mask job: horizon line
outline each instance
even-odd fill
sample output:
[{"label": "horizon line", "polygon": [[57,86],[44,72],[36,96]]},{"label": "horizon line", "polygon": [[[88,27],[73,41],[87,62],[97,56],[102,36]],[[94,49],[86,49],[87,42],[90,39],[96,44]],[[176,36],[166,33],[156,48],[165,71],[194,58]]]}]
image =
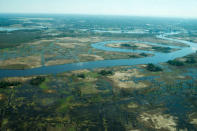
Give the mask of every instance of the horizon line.
[{"label": "horizon line", "polygon": [[191,17],[181,16],[167,16],[151,15],[139,15],[135,14],[137,15],[133,14],[96,14],[80,13],[55,13],[39,12],[35,13],[31,12],[25,13],[27,12],[0,12],[0,14],[19,14],[34,15],[81,15],[96,16],[112,16],[127,17],[146,17],[161,18],[167,18],[182,19],[197,19],[197,17],[192,17],[190,16]]}]

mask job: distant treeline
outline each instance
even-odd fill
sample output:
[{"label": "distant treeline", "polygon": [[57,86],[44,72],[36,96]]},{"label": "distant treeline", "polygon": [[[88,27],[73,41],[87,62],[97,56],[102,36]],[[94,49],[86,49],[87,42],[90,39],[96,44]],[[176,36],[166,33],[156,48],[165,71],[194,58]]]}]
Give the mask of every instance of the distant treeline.
[{"label": "distant treeline", "polygon": [[0,81],[0,88],[4,88],[12,86],[17,86],[21,84],[20,82],[14,82],[4,81]]},{"label": "distant treeline", "polygon": [[13,31],[9,33],[1,32],[0,33],[0,49],[3,48],[7,48],[16,46],[22,43],[33,41],[33,40],[42,38],[41,31],[37,30],[16,30],[18,31]]}]

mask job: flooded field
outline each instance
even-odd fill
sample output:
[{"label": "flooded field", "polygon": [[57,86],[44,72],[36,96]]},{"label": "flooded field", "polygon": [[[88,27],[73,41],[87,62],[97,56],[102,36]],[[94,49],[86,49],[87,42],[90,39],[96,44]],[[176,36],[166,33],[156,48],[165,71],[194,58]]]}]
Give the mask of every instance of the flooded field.
[{"label": "flooded field", "polygon": [[[183,129],[196,130],[196,124],[196,91],[197,87],[196,82],[196,73],[184,67],[182,71],[177,70],[177,69],[167,73],[161,72],[152,73],[152,72],[146,70],[145,65],[135,67],[131,66],[127,67],[119,67],[104,69],[99,69],[91,71],[87,70],[76,71],[55,75],[36,77],[12,78],[6,78],[5,81],[18,81],[21,83],[16,86],[9,86],[1,89],[0,97],[1,95],[2,129],[7,129],[7,127],[15,129],[32,129],[32,125],[36,129],[40,128],[57,130],[60,129],[86,129],[93,130],[97,129],[102,130],[106,129],[110,130],[117,129],[121,130],[140,129],[164,129],[168,130]],[[174,68],[173,66],[169,68]]]},{"label": "flooded field", "polygon": [[[195,42],[195,23],[188,24],[184,19],[154,19],[150,18],[149,22],[153,21],[152,24],[147,24],[145,18],[124,18],[119,19],[121,22],[114,21],[114,17],[108,18],[104,17],[84,16],[48,16],[43,17],[41,16],[22,17],[6,18],[7,23],[12,24],[0,25],[0,130],[22,131],[20,130],[69,131],[87,130],[94,131],[100,130],[111,131],[128,131],[132,130],[141,131],[147,130],[172,131],[193,131],[197,130],[197,53],[196,54],[197,46]],[[23,30],[1,30],[6,28],[11,29],[19,28]],[[0,15],[0,20],[5,18]]]}]

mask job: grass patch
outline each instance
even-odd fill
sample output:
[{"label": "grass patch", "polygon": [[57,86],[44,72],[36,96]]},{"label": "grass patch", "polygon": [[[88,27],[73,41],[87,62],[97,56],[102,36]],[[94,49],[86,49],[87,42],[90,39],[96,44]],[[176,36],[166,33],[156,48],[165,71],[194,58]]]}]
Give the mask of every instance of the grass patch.
[{"label": "grass patch", "polygon": [[74,100],[74,96],[68,96],[67,98],[63,99],[62,98],[59,102],[60,105],[57,109],[58,112],[67,112],[71,107]]},{"label": "grass patch", "polygon": [[46,78],[44,82],[41,83],[39,87],[42,89],[48,89],[49,88],[47,84],[50,80],[49,78]]},{"label": "grass patch", "polygon": [[28,65],[24,64],[11,64],[13,65],[0,66],[0,69],[9,69],[22,70],[30,68]]},{"label": "grass patch", "polygon": [[41,38],[41,33],[43,32],[36,30],[19,30],[21,31],[17,30],[19,31],[14,31],[10,33],[6,33],[8,32],[4,33],[4,32],[0,33],[0,49],[7,48],[9,48],[17,46],[23,43],[29,42],[34,40],[37,39]]},{"label": "grass patch", "polygon": [[92,94],[96,94],[100,92],[94,85],[93,83],[85,83],[85,84],[82,88],[81,86],[81,91],[82,95]]},{"label": "grass patch", "polygon": [[84,73],[85,77],[96,78],[100,75],[99,74],[95,72],[86,72],[88,73]]}]

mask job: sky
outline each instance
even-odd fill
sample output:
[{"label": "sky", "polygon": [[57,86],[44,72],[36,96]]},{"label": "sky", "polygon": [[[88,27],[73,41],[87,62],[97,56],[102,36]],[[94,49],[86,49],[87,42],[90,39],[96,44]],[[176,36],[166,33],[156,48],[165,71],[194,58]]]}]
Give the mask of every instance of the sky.
[{"label": "sky", "polygon": [[0,13],[34,13],[67,14],[89,14],[112,15],[119,15],[140,16],[155,16],[174,17],[197,18],[197,0],[0,0]]}]

